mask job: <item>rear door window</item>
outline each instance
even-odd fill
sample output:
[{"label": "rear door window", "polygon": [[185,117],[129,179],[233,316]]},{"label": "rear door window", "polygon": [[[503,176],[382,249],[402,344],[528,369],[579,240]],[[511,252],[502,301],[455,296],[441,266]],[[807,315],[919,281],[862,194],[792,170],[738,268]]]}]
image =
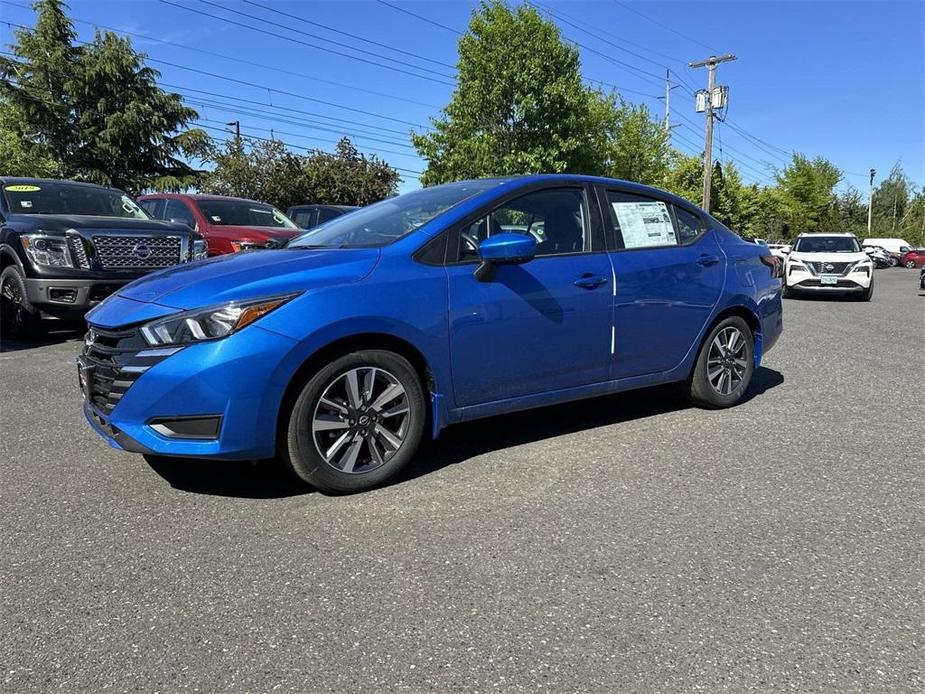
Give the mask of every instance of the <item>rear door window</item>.
[{"label": "rear door window", "polygon": [[164,199],[149,199],[140,201],[139,204],[150,216],[156,219],[164,219],[163,213],[164,209]]},{"label": "rear door window", "polygon": [[674,205],[675,217],[677,224],[678,237],[681,244],[691,241],[699,236],[703,229],[703,224],[701,218],[693,213],[679,206]]},{"label": "rear door window", "polygon": [[639,195],[609,190],[606,193],[607,201],[605,217],[609,216],[619,248],[629,249],[673,246],[678,245],[678,238],[672,218],[669,204],[663,201]]},{"label": "rear door window", "polygon": [[166,207],[163,214],[165,219],[171,220],[187,224],[191,227],[194,227],[196,223],[192,214],[184,203],[179,200],[170,199],[166,201]]}]

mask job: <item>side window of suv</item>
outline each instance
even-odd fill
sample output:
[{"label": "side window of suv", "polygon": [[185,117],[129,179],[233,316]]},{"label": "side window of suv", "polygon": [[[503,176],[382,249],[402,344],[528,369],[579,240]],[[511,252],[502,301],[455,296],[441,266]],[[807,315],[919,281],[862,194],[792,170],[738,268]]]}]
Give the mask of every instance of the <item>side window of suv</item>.
[{"label": "side window of suv", "polygon": [[674,246],[679,243],[668,204],[663,201],[639,195],[607,190],[607,209],[604,216],[609,216],[619,248],[623,249]]},{"label": "side window of suv", "polygon": [[460,261],[477,260],[477,244],[490,236],[502,233],[531,234],[537,241],[537,257],[585,252],[590,251],[590,235],[587,223],[586,207],[583,189],[575,188],[558,188],[539,191],[525,195],[505,203],[486,216],[474,222],[461,233],[459,257]]},{"label": "side window of suv", "polygon": [[162,216],[165,219],[184,223],[194,228],[196,223],[192,214],[187,207],[181,200],[169,199],[166,202],[166,209]]}]

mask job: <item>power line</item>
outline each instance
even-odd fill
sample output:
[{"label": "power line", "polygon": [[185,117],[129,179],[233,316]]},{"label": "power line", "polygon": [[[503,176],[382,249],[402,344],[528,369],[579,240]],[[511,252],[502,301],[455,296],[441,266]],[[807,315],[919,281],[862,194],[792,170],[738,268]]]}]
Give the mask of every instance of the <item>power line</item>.
[{"label": "power line", "polygon": [[[194,8],[185,6],[168,0],[158,0],[162,3],[204,16],[270,36],[275,39],[280,39],[362,62],[403,74],[453,87],[453,83],[433,77],[412,72],[407,70],[349,54],[333,49],[319,46],[301,40],[271,32],[261,28]],[[337,45],[344,45],[327,39],[321,39],[327,42]],[[351,47],[343,46],[354,50],[361,51]],[[443,75],[451,80],[452,76]]]},{"label": "power line", "polygon": [[[297,15],[282,11],[253,0],[241,0],[242,2],[285,17],[290,18],[308,25],[319,27],[335,33],[343,35],[367,43],[428,62],[455,70],[455,66],[447,63],[381,43],[313,21]],[[203,0],[199,0],[207,4],[214,5],[214,3]]]},{"label": "power line", "polygon": [[[429,108],[440,108],[433,104],[422,102],[388,93],[371,90],[305,73],[290,70],[276,66],[255,62],[238,57],[212,51],[201,48],[133,32],[126,30],[71,16],[71,21],[96,28],[139,39],[177,47],[187,50],[263,69],[290,75],[339,87]],[[6,0],[0,0],[0,3],[26,10],[31,11],[31,7]]]},{"label": "power line", "polygon": [[680,37],[697,44],[713,53],[719,53],[712,48],[699,40],[686,35],[667,25],[666,25],[618,0],[612,0],[616,4],[629,11],[642,17],[648,21]]},{"label": "power line", "polygon": [[385,1],[386,0],[376,0],[381,4],[403,13],[409,15],[429,24],[446,30],[460,36],[464,33],[453,28],[428,18],[406,9]]},{"label": "power line", "polygon": [[[443,77],[452,79],[453,75],[448,74],[389,56],[335,41],[319,35],[298,30],[299,36],[303,35],[353,51],[385,60]],[[207,0],[197,0],[203,4],[220,9],[230,13],[260,22],[286,31],[297,32],[291,26],[238,10]],[[160,0],[168,4],[177,4],[166,0]]]}]

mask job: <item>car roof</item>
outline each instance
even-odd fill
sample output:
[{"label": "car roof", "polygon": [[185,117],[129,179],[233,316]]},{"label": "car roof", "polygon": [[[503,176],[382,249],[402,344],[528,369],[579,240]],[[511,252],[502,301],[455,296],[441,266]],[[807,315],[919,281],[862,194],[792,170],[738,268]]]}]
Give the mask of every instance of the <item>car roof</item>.
[{"label": "car roof", "polygon": [[856,238],[854,234],[847,232],[805,232],[800,234],[799,234],[797,238],[816,236],[843,237],[849,237]]},{"label": "car roof", "polygon": [[303,203],[301,204],[293,205],[288,209],[293,210],[297,210],[305,208],[321,208],[328,209],[349,210],[358,209],[358,206],[333,204],[313,203]]},{"label": "car roof", "polygon": [[61,184],[108,190],[119,190],[111,187],[89,182],[75,181],[68,179],[61,179],[22,177],[0,176],[0,181],[4,186],[9,185],[34,184]]},{"label": "car roof", "polygon": [[262,204],[269,204],[261,201],[231,196],[203,194],[171,193],[154,193],[139,196],[140,200],[151,199],[180,199],[203,200],[228,201]]}]

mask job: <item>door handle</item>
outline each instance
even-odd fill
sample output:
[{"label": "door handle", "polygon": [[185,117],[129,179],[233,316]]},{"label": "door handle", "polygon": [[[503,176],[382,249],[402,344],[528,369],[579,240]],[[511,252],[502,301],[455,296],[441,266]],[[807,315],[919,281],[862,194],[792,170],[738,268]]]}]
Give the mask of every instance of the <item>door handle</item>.
[{"label": "door handle", "polygon": [[716,256],[710,255],[701,255],[697,262],[700,265],[705,267],[710,266],[716,264],[720,262],[720,258]]},{"label": "door handle", "polygon": [[593,289],[607,283],[608,279],[602,276],[597,276],[587,273],[573,283],[577,286],[588,289]]}]

